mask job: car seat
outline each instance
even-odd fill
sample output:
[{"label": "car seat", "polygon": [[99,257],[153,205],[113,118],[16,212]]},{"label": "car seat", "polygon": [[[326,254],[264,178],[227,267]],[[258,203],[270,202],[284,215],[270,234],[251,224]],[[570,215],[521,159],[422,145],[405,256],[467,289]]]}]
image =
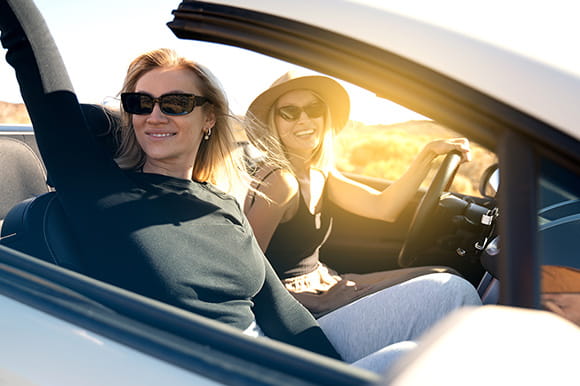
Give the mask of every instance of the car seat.
[{"label": "car seat", "polygon": [[79,272],[83,271],[80,259],[80,249],[67,221],[67,218],[57,197],[57,193],[53,191],[20,202],[9,211],[2,228],[0,243],[14,249],[43,260]]},{"label": "car seat", "polygon": [[[38,184],[18,194],[13,193],[10,202],[4,212],[0,212],[4,219],[0,235],[0,243],[14,249],[43,260],[79,272],[83,272],[80,248],[58,198],[58,193],[50,190],[46,182],[47,178],[43,165],[30,148],[29,159],[17,163],[22,167],[10,166],[9,170],[14,170],[10,174],[17,178],[19,173],[25,173],[27,180],[38,180],[43,182],[44,186]],[[97,105],[81,105],[84,115],[100,146],[106,151],[114,153],[117,142],[112,127],[120,122],[118,115]],[[8,160],[14,162],[18,158],[10,153]],[[6,151],[0,149],[0,156],[4,155]],[[31,153],[37,163],[32,162]],[[2,198],[3,205],[8,200]],[[42,170],[42,179],[38,176]],[[3,177],[2,186],[6,185]],[[0,162],[4,167],[2,157]],[[33,169],[37,174],[33,175]]]},{"label": "car seat", "polygon": [[5,136],[0,138],[0,227],[2,227],[6,215],[13,206],[26,199],[48,192],[50,189],[47,183],[47,175],[43,164],[32,148],[27,144],[17,139]]}]

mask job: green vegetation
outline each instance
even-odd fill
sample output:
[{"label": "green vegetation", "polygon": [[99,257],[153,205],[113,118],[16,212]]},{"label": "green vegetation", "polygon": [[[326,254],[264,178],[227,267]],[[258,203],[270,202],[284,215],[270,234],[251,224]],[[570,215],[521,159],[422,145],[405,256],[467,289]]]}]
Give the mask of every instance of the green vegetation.
[{"label": "green vegetation", "polygon": [[[390,125],[380,125],[368,126],[358,122],[351,121],[343,131],[337,136],[336,147],[337,167],[341,170],[389,180],[396,180],[404,173],[415,157],[428,142],[436,139],[460,137],[460,135],[445,128],[432,121],[412,121]],[[454,180],[451,190],[470,195],[479,195],[478,187],[482,173],[488,166],[497,161],[493,153],[472,142],[473,161],[462,164]],[[423,185],[427,185],[432,176],[428,176]],[[438,169],[433,167],[432,174]]]}]

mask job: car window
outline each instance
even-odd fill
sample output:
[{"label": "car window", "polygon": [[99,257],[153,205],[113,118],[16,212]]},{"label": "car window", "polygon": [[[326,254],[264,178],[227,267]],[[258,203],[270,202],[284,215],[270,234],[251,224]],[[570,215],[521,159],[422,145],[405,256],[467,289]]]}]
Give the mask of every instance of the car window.
[{"label": "car window", "polygon": [[[394,181],[401,177],[424,146],[432,140],[459,137],[464,136],[428,118],[397,104],[362,91],[354,86],[347,85],[352,101],[351,122],[337,135],[336,148],[336,160],[339,170],[360,175]],[[473,155],[473,161],[461,165],[450,189],[452,192],[480,197],[479,188],[481,176],[486,168],[498,161],[494,153],[471,141],[470,143]],[[443,157],[433,163],[431,173],[423,182],[422,186],[427,188]]]},{"label": "car window", "polygon": [[542,303],[544,307],[576,323],[580,323],[580,256],[577,249],[577,239],[580,234],[580,187],[578,183],[578,176],[569,170],[548,160],[542,160],[540,165],[538,225],[539,234],[538,241],[538,252],[541,268]]},{"label": "car window", "polygon": [[540,235],[539,244],[540,261],[545,265],[556,265],[580,268],[580,258],[575,247],[577,243],[576,239],[580,233],[580,187],[577,183],[579,177],[569,170],[550,161],[543,160],[540,168],[539,191],[538,227]]}]

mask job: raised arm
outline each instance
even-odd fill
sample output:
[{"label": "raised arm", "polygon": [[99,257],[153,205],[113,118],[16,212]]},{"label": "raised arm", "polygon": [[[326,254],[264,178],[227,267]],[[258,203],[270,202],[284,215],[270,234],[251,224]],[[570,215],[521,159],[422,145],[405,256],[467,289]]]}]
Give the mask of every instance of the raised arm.
[{"label": "raised arm", "polygon": [[[14,68],[22,96],[33,124],[36,139],[51,182],[62,195],[81,190],[86,194],[79,196],[88,201],[94,201],[107,194],[103,189],[102,179],[106,177],[112,184],[122,183],[125,179],[114,163],[110,155],[105,153],[96,143],[87,123],[53,39],[39,11],[31,0],[19,0],[15,3],[4,0],[0,0],[0,25],[2,46],[8,50],[6,57],[8,63]],[[19,4],[12,8],[11,4]]]},{"label": "raised arm", "polygon": [[445,140],[438,140],[428,143],[414,160],[405,174],[382,192],[348,178],[335,170],[330,173],[328,179],[328,193],[331,200],[344,209],[361,216],[376,219],[392,222],[396,221],[400,214],[411,200],[429,171],[432,161],[440,155],[446,154],[453,150],[459,150],[463,156],[463,161],[469,161],[471,157],[468,140],[463,138]]}]

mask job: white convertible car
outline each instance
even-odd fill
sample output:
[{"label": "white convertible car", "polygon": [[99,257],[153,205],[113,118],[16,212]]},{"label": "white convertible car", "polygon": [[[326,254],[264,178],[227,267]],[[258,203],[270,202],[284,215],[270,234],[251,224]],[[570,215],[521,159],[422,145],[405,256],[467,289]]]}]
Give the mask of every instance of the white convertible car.
[{"label": "white convertible car", "polygon": [[[457,312],[427,333],[416,349],[387,374],[375,374],[272,340],[250,338],[222,324],[93,279],[77,269],[65,225],[48,221],[31,222],[32,203],[53,197],[31,126],[0,126],[0,385],[208,385],[212,384],[453,385],[532,384],[578,385],[580,379],[575,372],[580,354],[580,257],[578,250],[580,219],[580,77],[458,33],[361,2],[328,0],[288,1],[226,0],[222,1],[184,1],[167,7],[167,27],[180,39],[241,48],[330,76],[419,114],[424,120],[404,127],[412,135],[419,125],[436,136],[452,133],[470,138],[478,168],[460,169],[455,180],[472,178],[476,181],[444,192],[456,173],[446,162],[395,223],[378,223],[332,207],[333,235],[322,252],[322,259],[340,271],[363,272],[433,264],[451,265],[477,287],[485,306]],[[379,163],[400,154],[385,146],[358,146],[353,137],[377,143],[395,132],[393,125],[371,125],[360,128],[353,122],[340,149],[352,157],[340,164],[350,177],[384,188],[395,176],[376,173]],[[32,0],[0,0],[0,10],[17,14],[31,42],[50,34]],[[58,55],[58,51],[45,46],[45,55]],[[46,57],[30,58],[42,65]]]}]

